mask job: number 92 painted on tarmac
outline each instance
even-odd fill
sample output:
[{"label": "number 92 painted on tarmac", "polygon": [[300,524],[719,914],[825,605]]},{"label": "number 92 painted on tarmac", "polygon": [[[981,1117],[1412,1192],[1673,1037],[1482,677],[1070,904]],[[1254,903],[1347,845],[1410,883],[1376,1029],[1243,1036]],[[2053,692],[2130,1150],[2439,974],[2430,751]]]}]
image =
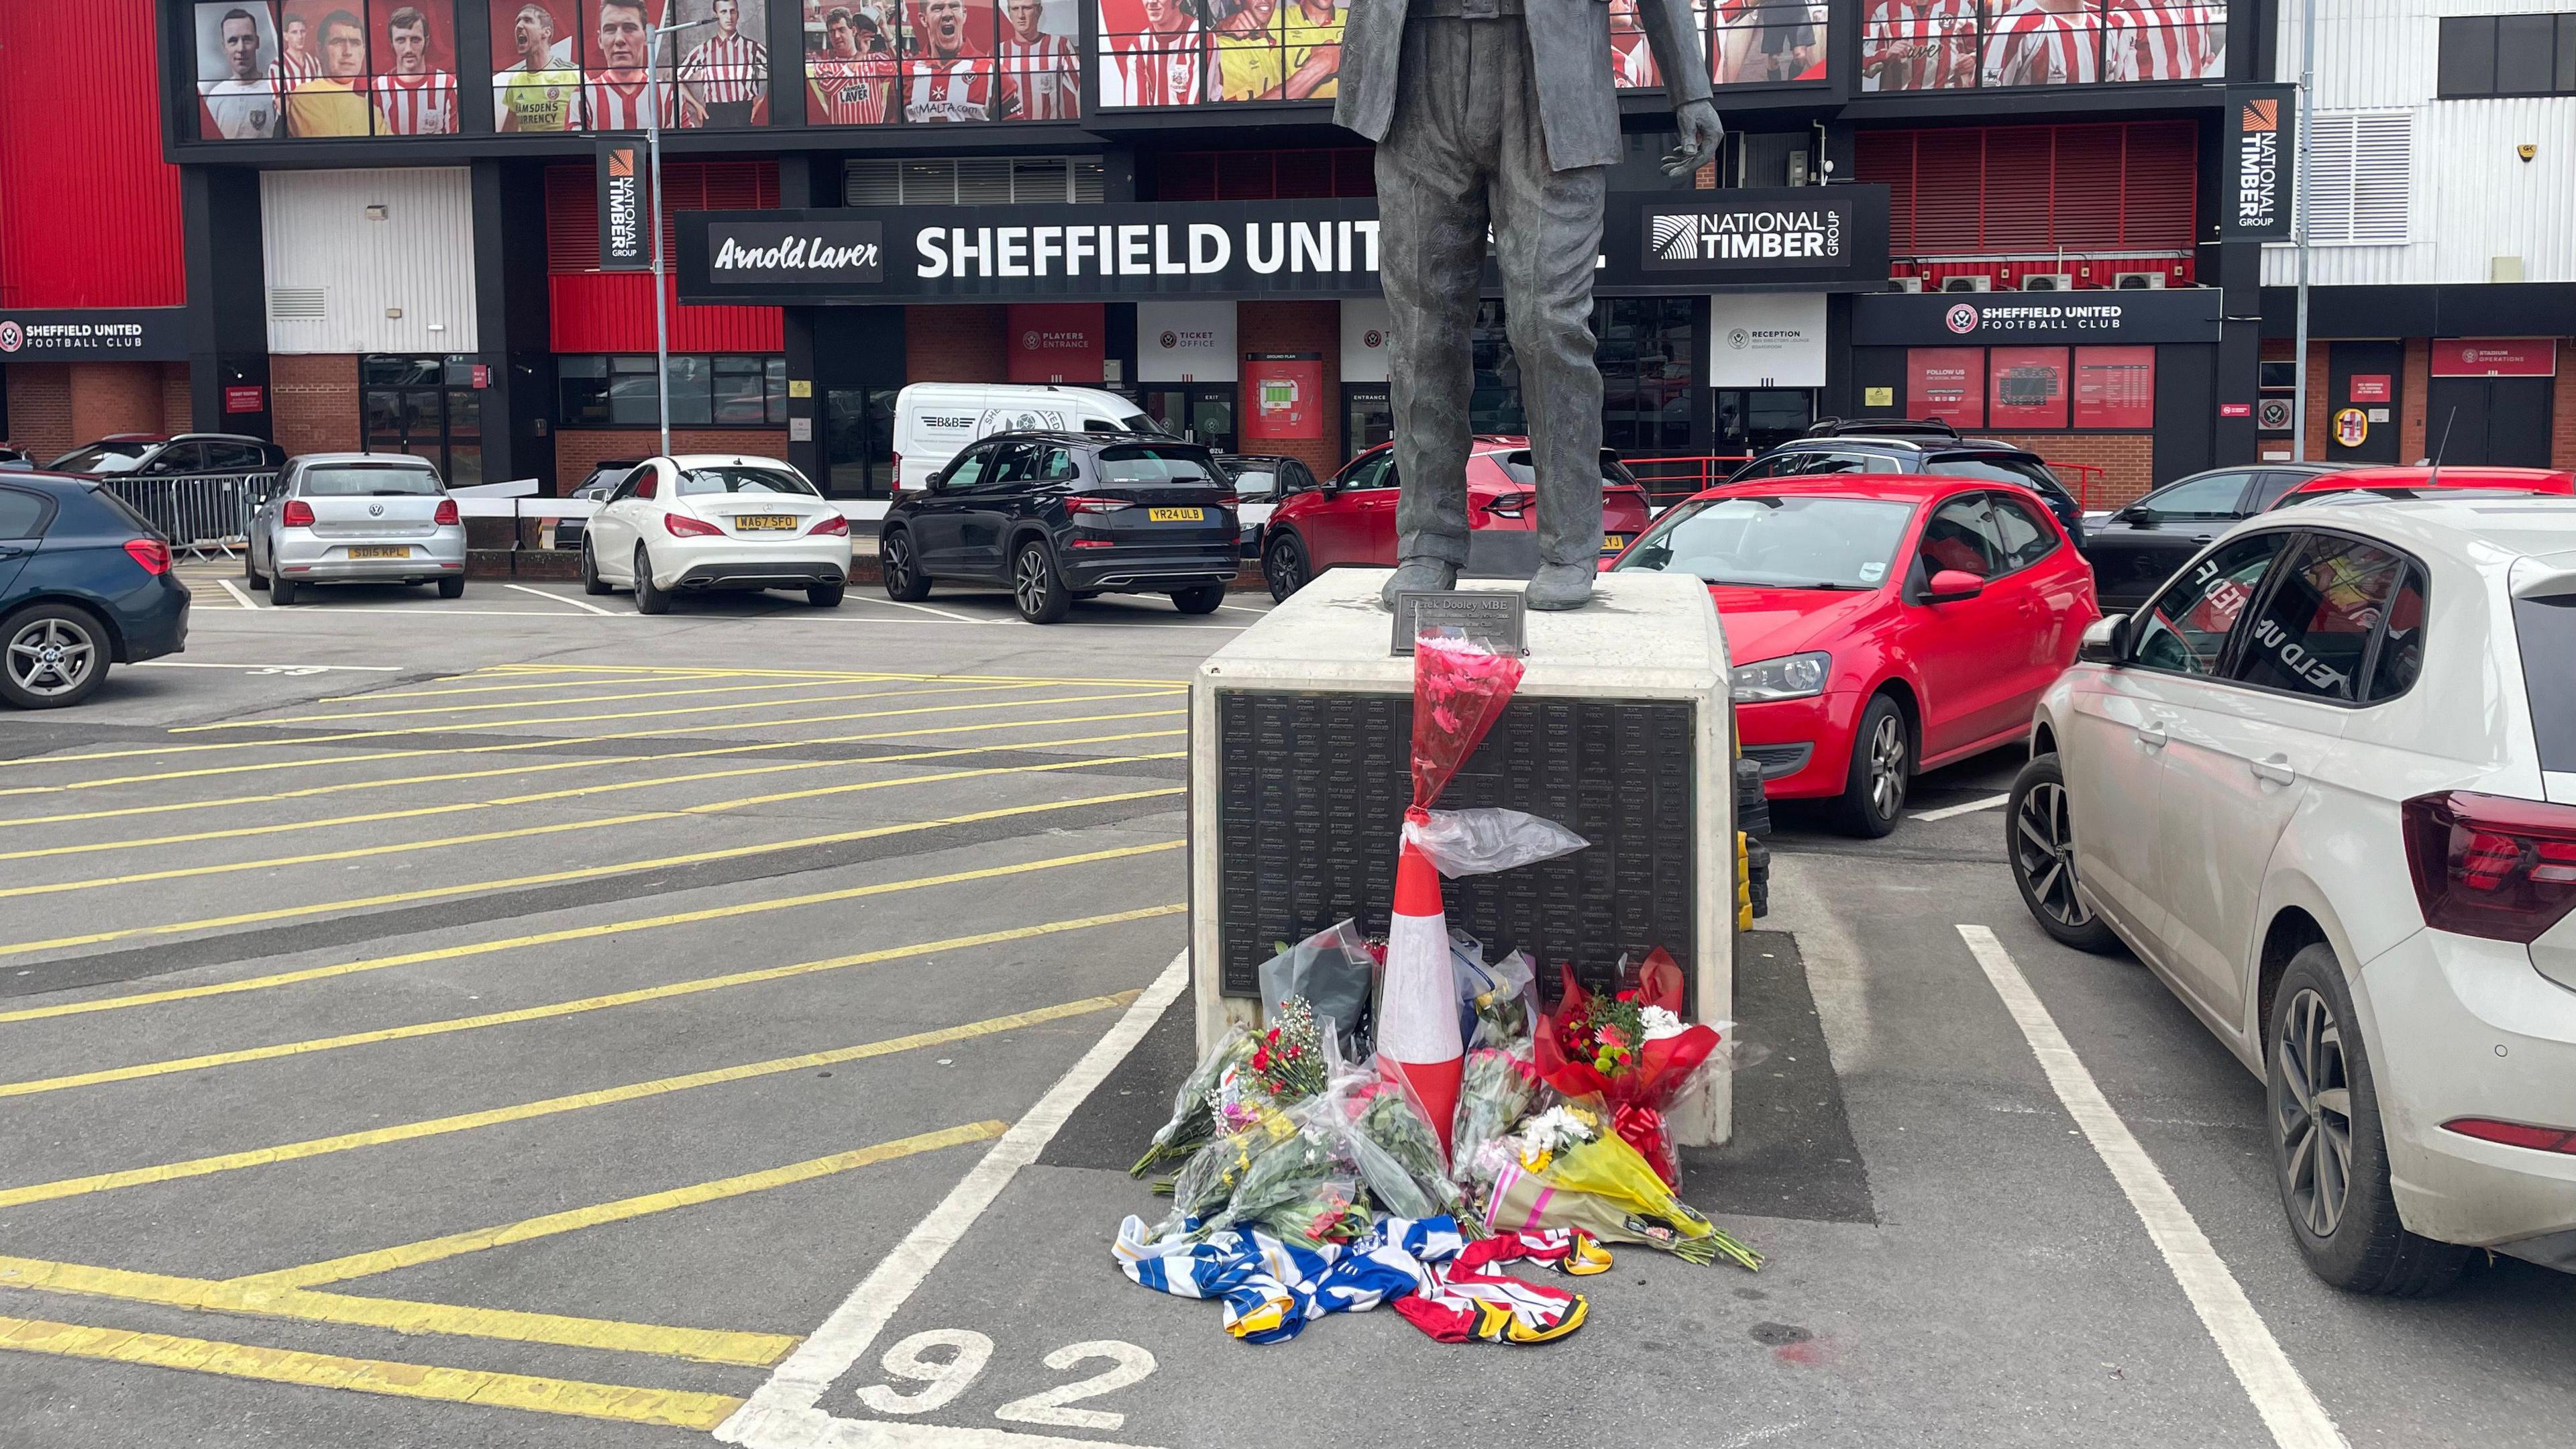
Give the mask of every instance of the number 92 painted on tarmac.
[{"label": "number 92 painted on tarmac", "polygon": [[[888,1348],[879,1363],[889,1377],[919,1386],[906,1392],[890,1384],[870,1384],[857,1389],[857,1398],[872,1411],[890,1415],[916,1415],[938,1410],[964,1394],[991,1362],[995,1346],[990,1337],[970,1329],[931,1329],[909,1335]],[[1066,1371],[1095,1360],[1111,1365],[1103,1371],[1004,1403],[993,1412],[996,1418],[1012,1423],[1115,1431],[1125,1423],[1123,1412],[1070,1406],[1134,1385],[1156,1372],[1157,1362],[1147,1349],[1118,1340],[1094,1340],[1067,1345],[1047,1353],[1042,1361],[1049,1370]]]}]

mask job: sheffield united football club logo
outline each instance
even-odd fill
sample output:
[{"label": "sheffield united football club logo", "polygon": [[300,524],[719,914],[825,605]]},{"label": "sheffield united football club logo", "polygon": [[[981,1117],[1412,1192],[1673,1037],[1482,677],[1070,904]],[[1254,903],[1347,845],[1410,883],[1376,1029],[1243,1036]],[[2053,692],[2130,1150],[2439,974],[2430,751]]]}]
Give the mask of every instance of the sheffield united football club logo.
[{"label": "sheffield united football club logo", "polygon": [[1380,348],[1384,345],[1384,336],[1382,331],[1378,329],[1367,329],[1363,335],[1363,344],[1365,348],[1374,350]]},{"label": "sheffield united football club logo", "polygon": [[1161,348],[1166,351],[1174,350],[1179,346],[1180,338],[1176,331],[1167,329],[1161,332],[1159,339]]},{"label": "sheffield united football club logo", "polygon": [[1038,350],[1041,344],[1040,334],[1034,329],[1024,331],[1022,342],[1024,350],[1034,351]]},{"label": "sheffield united football club logo", "polygon": [[1980,321],[1980,313],[1973,304],[1962,302],[1949,307],[1945,315],[1945,324],[1954,334],[1966,335],[1976,330]]},{"label": "sheffield united football club logo", "polygon": [[20,324],[13,320],[0,321],[0,354],[9,354],[17,352],[23,344],[24,335]]}]

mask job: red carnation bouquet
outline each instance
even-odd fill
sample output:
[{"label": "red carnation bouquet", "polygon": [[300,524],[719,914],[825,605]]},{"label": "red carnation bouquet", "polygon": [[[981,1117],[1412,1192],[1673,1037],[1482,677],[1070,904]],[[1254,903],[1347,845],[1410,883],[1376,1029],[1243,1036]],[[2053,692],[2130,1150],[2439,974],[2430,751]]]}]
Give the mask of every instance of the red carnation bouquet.
[{"label": "red carnation bouquet", "polygon": [[1716,1027],[1683,1022],[1684,983],[1681,971],[1666,951],[1658,946],[1639,970],[1635,985],[1607,997],[1585,993],[1569,965],[1563,967],[1564,995],[1555,1013],[1542,1018],[1535,1040],[1537,1070],[1546,1083],[1568,1098],[1598,1097],[1607,1105],[1613,1130],[1641,1154],[1668,1186],[1678,1184],[1678,1162],[1665,1117],[1674,1099],[1723,1040]]}]

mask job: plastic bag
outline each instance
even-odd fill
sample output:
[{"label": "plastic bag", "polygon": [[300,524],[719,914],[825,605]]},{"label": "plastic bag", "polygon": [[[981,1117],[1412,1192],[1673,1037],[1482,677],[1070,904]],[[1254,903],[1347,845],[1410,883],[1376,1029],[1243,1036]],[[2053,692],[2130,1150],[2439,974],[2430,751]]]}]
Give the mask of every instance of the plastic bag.
[{"label": "plastic bag", "polygon": [[1249,1061],[1256,1047],[1251,1035],[1240,1026],[1231,1026],[1184,1080],[1175,1096],[1173,1114],[1153,1136],[1146,1152],[1131,1169],[1131,1176],[1139,1177],[1160,1162],[1181,1160],[1207,1142],[1215,1133],[1215,1109],[1210,1100],[1229,1072],[1240,1068]]},{"label": "plastic bag", "polygon": [[1282,1002],[1291,995],[1305,998],[1319,1019],[1332,1022],[1344,1060],[1362,1060],[1369,1055],[1369,1020],[1376,962],[1355,922],[1346,919],[1276,954],[1259,968],[1260,989],[1268,1014],[1275,1017]]},{"label": "plastic bag", "polygon": [[1351,1142],[1349,1149],[1379,1204],[1397,1217],[1463,1216],[1465,1199],[1450,1179],[1437,1136],[1397,1079],[1360,1074],[1340,1092],[1334,1093]]},{"label": "plastic bag", "polygon": [[1481,960],[1481,945],[1460,932],[1452,931],[1453,968],[1461,1001],[1462,1037],[1469,1048],[1517,1049],[1526,1057],[1530,1051],[1532,1023],[1536,1020],[1533,962],[1526,952],[1517,951],[1490,965]]},{"label": "plastic bag", "polygon": [[1490,807],[1460,810],[1415,809],[1407,812],[1403,834],[1429,858],[1444,878],[1494,873],[1566,855],[1589,846],[1585,838],[1558,823],[1520,811]]},{"label": "plastic bag", "polygon": [[1464,1185],[1490,1184],[1500,1160],[1485,1152],[1487,1144],[1505,1139],[1515,1125],[1535,1107],[1544,1090],[1524,1044],[1517,1049],[1482,1047],[1470,1051],[1465,1063],[1459,1102],[1452,1135],[1452,1180]]}]

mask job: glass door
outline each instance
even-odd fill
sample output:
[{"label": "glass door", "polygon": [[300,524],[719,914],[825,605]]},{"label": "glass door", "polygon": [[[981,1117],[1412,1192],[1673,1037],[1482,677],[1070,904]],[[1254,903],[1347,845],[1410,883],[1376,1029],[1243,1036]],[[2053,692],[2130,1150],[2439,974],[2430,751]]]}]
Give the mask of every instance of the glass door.
[{"label": "glass door", "polygon": [[898,388],[826,389],[824,396],[823,460],[826,495],[838,498],[887,498],[892,493],[895,404]]},{"label": "glass door", "polygon": [[470,357],[422,358],[368,355],[360,360],[363,445],[367,451],[402,453],[432,461],[450,486],[470,486],[483,481],[480,415],[481,392],[475,385],[477,366]]},{"label": "glass door", "polygon": [[1391,399],[1389,385],[1384,383],[1344,384],[1345,425],[1344,438],[1346,454],[1354,456],[1366,449],[1391,440],[1393,432]]},{"label": "glass door", "polygon": [[1718,389],[1715,394],[1716,437],[1713,451],[1720,456],[1754,456],[1773,446],[1802,435],[1815,420],[1815,391],[1807,389]]},{"label": "glass door", "polygon": [[1189,384],[1150,384],[1140,388],[1139,399],[1143,410],[1172,433],[1222,452],[1234,450],[1237,442],[1236,404],[1237,388],[1234,383],[1197,383]]}]

